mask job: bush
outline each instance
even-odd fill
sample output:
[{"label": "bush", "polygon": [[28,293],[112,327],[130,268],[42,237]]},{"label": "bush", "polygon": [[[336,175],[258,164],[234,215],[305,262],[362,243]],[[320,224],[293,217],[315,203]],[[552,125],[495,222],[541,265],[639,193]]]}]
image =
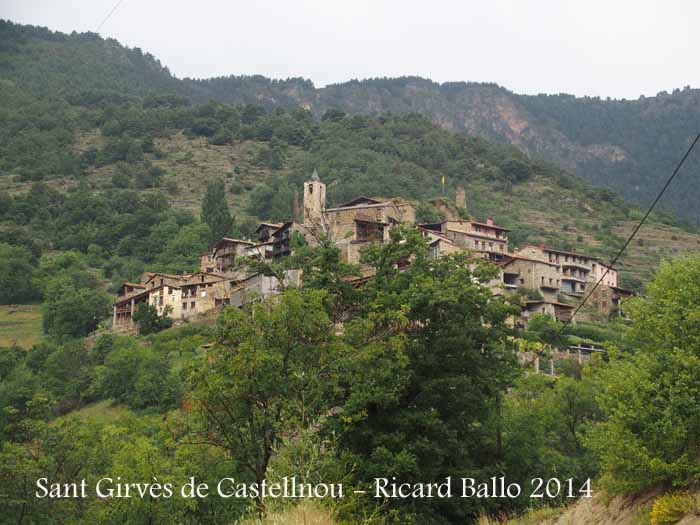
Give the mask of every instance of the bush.
[{"label": "bush", "polygon": [[420,201],[416,207],[416,222],[421,223],[437,223],[443,220],[444,218],[443,214],[432,204],[428,202]]},{"label": "bush", "polygon": [[97,366],[96,390],[101,396],[128,403],[131,408],[142,409],[150,407],[169,408],[175,406],[180,394],[180,386],[177,376],[171,372],[168,362],[151,349],[137,346],[127,341],[127,346],[115,349],[109,353],[102,366]]},{"label": "bush", "polygon": [[693,502],[691,496],[685,493],[670,493],[659,497],[654,501],[651,513],[651,525],[673,525],[679,521],[688,513],[693,509]]}]

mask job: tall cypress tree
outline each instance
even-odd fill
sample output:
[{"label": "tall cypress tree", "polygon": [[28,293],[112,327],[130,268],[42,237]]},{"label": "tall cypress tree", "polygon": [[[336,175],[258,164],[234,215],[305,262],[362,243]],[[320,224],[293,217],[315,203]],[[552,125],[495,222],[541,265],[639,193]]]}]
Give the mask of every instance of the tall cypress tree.
[{"label": "tall cypress tree", "polygon": [[223,237],[232,233],[234,221],[227,204],[225,197],[225,185],[223,180],[217,180],[207,183],[207,190],[202,203],[201,212],[201,220],[208,225],[210,232],[210,241],[215,242]]}]

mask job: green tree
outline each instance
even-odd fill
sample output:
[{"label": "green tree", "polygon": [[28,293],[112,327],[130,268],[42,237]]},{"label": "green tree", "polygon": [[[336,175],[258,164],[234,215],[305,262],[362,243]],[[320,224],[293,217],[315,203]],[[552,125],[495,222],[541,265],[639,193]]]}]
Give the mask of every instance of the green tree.
[{"label": "green tree", "polygon": [[138,325],[140,335],[147,335],[161,331],[172,326],[173,321],[170,316],[172,309],[171,305],[166,306],[162,315],[159,315],[156,306],[148,304],[142,304],[134,314],[133,319]]},{"label": "green tree", "polygon": [[[324,291],[288,289],[271,302],[249,304],[242,309],[226,308],[219,320],[217,344],[191,376],[192,386],[191,403],[201,417],[202,425],[192,430],[197,439],[225,448],[243,470],[245,478],[260,483],[268,477],[268,467],[274,451],[285,435],[298,429],[307,427],[330,408],[334,386],[338,380],[334,367],[344,349],[324,308]],[[258,512],[264,512],[264,502],[260,497],[257,501]]]},{"label": "green tree", "polygon": [[[392,230],[392,242],[366,250],[363,260],[375,269],[376,275],[365,287],[363,315],[349,324],[347,329],[364,373],[352,376],[351,394],[344,406],[343,419],[346,423],[340,441],[341,448],[353,458],[355,482],[366,487],[374,477],[395,477],[402,482],[443,479],[448,476],[486,478],[499,472],[503,456],[501,431],[487,424],[498,410],[500,400],[518,372],[515,354],[509,342],[506,321],[518,308],[493,298],[486,284],[495,274],[495,269],[486,263],[475,263],[462,254],[430,259],[426,243],[417,231]],[[462,523],[476,520],[480,512],[489,511],[488,505],[463,498],[412,501],[399,499],[383,502],[386,516],[394,516],[388,521],[426,523]]]},{"label": "green tree", "polygon": [[[519,378],[508,395],[503,398],[500,424],[503,430],[503,467],[508,480],[527,486],[535,477],[544,478],[573,479],[575,489],[579,489],[588,478],[596,478],[597,466],[593,452],[584,447],[584,438],[591,423],[599,420],[600,416],[595,399],[599,386],[594,373],[585,372],[581,380],[565,377],[553,377],[542,374],[530,374]],[[518,513],[538,504],[527,493],[515,501],[508,500],[507,506]],[[567,503],[565,495],[561,495],[558,501],[541,502],[547,505]]]},{"label": "green tree", "polygon": [[43,324],[44,332],[52,337],[61,338],[80,337],[85,336],[96,329],[100,321],[107,317],[110,311],[111,301],[110,297],[102,291],[89,288],[76,288],[71,280],[65,274],[46,281],[44,287],[44,302],[42,306]]},{"label": "green tree", "polygon": [[37,296],[37,291],[33,284],[32,278],[33,272],[32,255],[27,249],[23,247],[0,243],[0,304],[7,304],[28,302],[34,300]]},{"label": "green tree", "polygon": [[601,466],[602,484],[612,493],[634,492],[663,483],[685,486],[700,481],[700,361],[700,256],[691,256],[663,263],[653,281],[647,286],[647,296],[631,299],[623,307],[633,321],[621,344],[622,351],[613,352],[610,366],[601,375],[602,390],[598,398],[604,418],[590,433],[588,444],[597,455]]},{"label": "green tree", "polygon": [[438,209],[432,204],[430,202],[420,201],[416,207],[416,222],[421,223],[436,223],[441,222],[444,218]]},{"label": "green tree", "polygon": [[547,344],[556,349],[564,349],[567,343],[567,339],[563,332],[563,325],[545,314],[535,314],[528,323],[527,329],[524,334],[524,337],[529,340],[542,342]]},{"label": "green tree", "polygon": [[95,388],[103,398],[111,398],[117,401],[128,403],[130,407],[138,409],[153,407],[164,409],[173,407],[179,398],[180,394],[180,385],[176,376],[171,372],[169,364],[166,359],[149,348],[143,347],[136,344],[132,340],[110,352],[104,361],[104,365],[97,367]]},{"label": "green tree", "polygon": [[210,241],[215,242],[223,237],[232,233],[234,222],[228,207],[225,197],[225,184],[223,180],[215,180],[207,184],[207,189],[201,207],[201,221],[208,225],[210,232]]}]

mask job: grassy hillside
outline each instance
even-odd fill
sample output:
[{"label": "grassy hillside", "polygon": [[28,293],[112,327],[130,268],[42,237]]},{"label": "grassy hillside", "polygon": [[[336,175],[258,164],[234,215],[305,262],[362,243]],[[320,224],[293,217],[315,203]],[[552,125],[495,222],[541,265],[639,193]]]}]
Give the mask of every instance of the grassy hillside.
[{"label": "grassy hillside", "polygon": [[0,347],[6,347],[17,345],[24,348],[28,348],[40,340],[42,336],[42,322],[40,308],[38,305],[0,305]]}]

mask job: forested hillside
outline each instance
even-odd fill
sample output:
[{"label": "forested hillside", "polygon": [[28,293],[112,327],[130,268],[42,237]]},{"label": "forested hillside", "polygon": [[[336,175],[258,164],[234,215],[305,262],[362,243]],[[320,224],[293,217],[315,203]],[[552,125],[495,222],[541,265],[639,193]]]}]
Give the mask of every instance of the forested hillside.
[{"label": "forested hillside", "polygon": [[[352,81],[315,90],[308,81],[292,80],[280,82],[259,78],[230,77],[188,82],[193,100],[203,101],[211,98],[227,102],[259,101],[271,106],[300,104],[319,115],[332,108],[338,108],[351,114],[377,115],[388,112],[402,114],[414,112],[424,115],[445,129],[481,136],[490,140],[514,145],[529,155],[554,161],[594,184],[611,188],[628,198],[647,203],[654,197],[700,128],[700,91],[687,88],[636,100],[615,100],[564,95],[519,96],[498,85],[458,82],[440,84],[417,77]],[[680,215],[696,223],[698,216],[695,204],[700,196],[700,187],[690,175],[700,164],[695,156],[667,196],[664,205],[675,210]]]},{"label": "forested hillside", "polygon": [[[510,229],[513,245],[541,241],[562,248],[574,248],[609,258],[640,212],[605,190],[597,190],[551,164],[528,157],[515,148],[494,145],[474,136],[469,138],[440,129],[419,115],[364,117],[329,108],[316,119],[311,111],[293,107],[294,84],[309,90],[310,83],[268,82],[260,78],[238,79],[235,84],[257,104],[191,103],[182,86],[154,58],[92,35],[66,35],[1,23],[3,50],[0,54],[0,192],[3,239],[30,239],[30,250],[74,250],[99,256],[96,262],[117,285],[120,279],[137,277],[145,266],[167,270],[187,269],[196,263],[194,254],[207,240],[196,219],[207,181],[225,178],[228,200],[236,217],[238,234],[250,234],[257,219],[281,220],[291,217],[303,181],[315,167],[329,185],[329,199],[335,204],[362,194],[414,199],[424,203],[420,211],[427,220],[443,215],[426,203],[433,198],[452,198],[458,184],[467,187],[467,212],[483,220],[489,215]],[[698,237],[675,228],[650,226],[622,264],[625,284],[636,289],[663,257],[698,248]],[[270,94],[281,90],[291,95],[284,103],[253,93],[266,84]],[[163,218],[164,207],[184,208],[193,213]],[[202,93],[219,85],[218,81],[189,83]],[[153,212],[138,220],[140,201]],[[673,218],[656,215],[653,221],[673,224]]]},{"label": "forested hillside", "polygon": [[[0,77],[20,85],[35,95],[62,95],[71,103],[91,104],[154,92],[178,94],[197,104],[213,100],[233,104],[254,104],[270,109],[304,107],[318,118],[330,109],[339,109],[349,114],[369,115],[419,113],[445,129],[481,136],[490,140],[514,145],[529,155],[554,161],[594,184],[611,188],[627,198],[646,203],[652,199],[696,133],[700,112],[700,91],[687,88],[636,100],[615,100],[563,95],[521,96],[495,84],[455,82],[440,84],[418,77],[353,81],[321,88],[304,79],[271,80],[261,76],[234,76],[200,80],[175,78],[151,55],[90,33],[66,35],[39,28],[19,26],[0,21]],[[662,204],[694,223],[699,219],[695,204],[700,196],[700,186],[688,175],[677,180]],[[700,164],[694,157],[690,160],[686,173],[692,173]]]}]

